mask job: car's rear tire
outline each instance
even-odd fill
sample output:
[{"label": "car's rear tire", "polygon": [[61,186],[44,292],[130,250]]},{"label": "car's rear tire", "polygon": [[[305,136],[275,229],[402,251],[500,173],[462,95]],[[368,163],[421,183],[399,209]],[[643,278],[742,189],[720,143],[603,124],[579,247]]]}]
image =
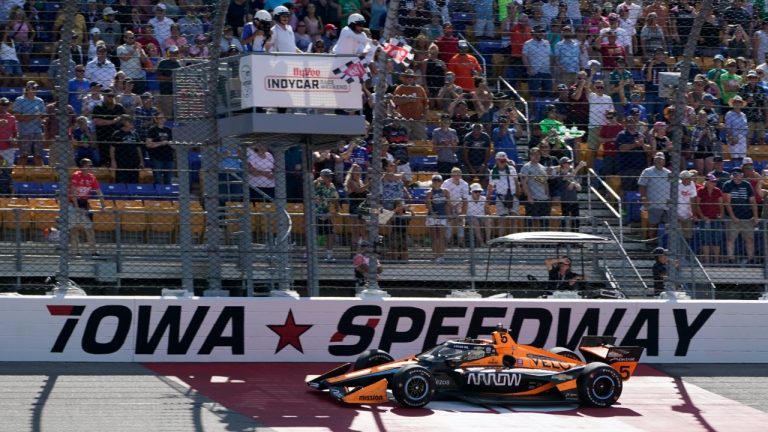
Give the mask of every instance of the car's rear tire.
[{"label": "car's rear tire", "polygon": [[393,357],[385,351],[374,349],[363,351],[357,358],[354,364],[354,370],[358,370],[365,369],[395,361]]},{"label": "car's rear tire", "polygon": [[574,360],[581,361],[580,357],[573,351],[569,349],[562,347],[554,347],[549,350],[549,352],[563,356]]},{"label": "car's rear tire", "polygon": [[398,371],[391,379],[391,387],[394,398],[404,407],[415,408],[423,407],[431,401],[435,391],[435,383],[434,378],[430,371],[422,366],[414,365],[409,365]]},{"label": "car's rear tire", "polygon": [[577,385],[579,398],[582,405],[597,407],[608,407],[614,404],[619,398],[622,392],[623,384],[621,377],[616,370],[604,363],[595,362],[587,365],[582,373],[578,378]]}]

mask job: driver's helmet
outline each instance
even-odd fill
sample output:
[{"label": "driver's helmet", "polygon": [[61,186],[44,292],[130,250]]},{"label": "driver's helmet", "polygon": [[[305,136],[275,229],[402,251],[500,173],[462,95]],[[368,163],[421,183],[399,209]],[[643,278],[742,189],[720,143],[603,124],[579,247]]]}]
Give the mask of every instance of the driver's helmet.
[{"label": "driver's helmet", "polygon": [[348,21],[348,26],[352,27],[354,25],[365,25],[366,21],[363,15],[356,13],[354,13],[349,16]]},{"label": "driver's helmet", "polygon": [[259,10],[255,15],[255,19],[261,22],[267,23],[271,23],[272,19],[272,17],[268,11],[266,10]]},{"label": "driver's helmet", "polygon": [[281,5],[274,8],[273,13],[272,12],[273,17],[278,18],[281,16],[290,16],[291,14],[290,10],[284,6]]}]

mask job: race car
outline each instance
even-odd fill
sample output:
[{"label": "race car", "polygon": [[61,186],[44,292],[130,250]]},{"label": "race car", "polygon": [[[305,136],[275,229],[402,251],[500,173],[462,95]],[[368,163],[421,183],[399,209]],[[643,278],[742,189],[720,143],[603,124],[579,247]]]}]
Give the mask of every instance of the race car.
[{"label": "race car", "polygon": [[307,382],[310,388],[328,391],[336,400],[356,404],[388,403],[388,389],[401,406],[414,408],[423,407],[435,398],[456,398],[479,404],[504,404],[575,403],[595,407],[609,407],[617,402],[622,392],[624,381],[629,381],[645,348],[632,346],[614,346],[616,337],[610,336],[583,336],[578,348],[584,359],[569,349],[558,347],[547,350],[516,343],[507,329],[500,326],[492,332],[491,340],[467,339],[450,340],[420,354],[397,360],[384,351],[370,350],[361,354],[354,363],[347,363]]}]

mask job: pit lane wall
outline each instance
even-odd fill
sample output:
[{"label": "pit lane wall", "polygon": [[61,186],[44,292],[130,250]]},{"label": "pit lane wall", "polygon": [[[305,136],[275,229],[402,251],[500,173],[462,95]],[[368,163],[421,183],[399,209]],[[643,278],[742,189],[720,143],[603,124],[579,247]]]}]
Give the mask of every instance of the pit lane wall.
[{"label": "pit lane wall", "polygon": [[92,297],[70,298],[42,296],[0,297],[0,361],[188,362],[339,362],[351,360],[364,350],[376,348],[388,351],[396,357],[414,354],[447,339],[461,337],[487,337],[498,323],[506,325],[518,342],[546,347],[559,346],[574,348],[584,334],[616,335],[619,344],[645,346],[644,362],[691,363],[768,363],[768,301],[623,301],[412,299],[362,300],[358,299],[214,298],[165,299],[141,297]]}]

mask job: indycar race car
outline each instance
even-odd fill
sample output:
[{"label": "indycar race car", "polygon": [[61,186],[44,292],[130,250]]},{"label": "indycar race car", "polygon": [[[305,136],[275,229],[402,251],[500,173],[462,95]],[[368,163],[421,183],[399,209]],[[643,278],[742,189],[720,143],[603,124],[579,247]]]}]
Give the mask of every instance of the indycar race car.
[{"label": "indycar race car", "polygon": [[645,348],[630,346],[613,346],[616,338],[611,336],[583,336],[578,348],[584,361],[573,351],[559,347],[548,350],[515,343],[508,330],[500,326],[492,334],[492,340],[466,339],[450,340],[420,354],[395,361],[387,352],[372,349],[361,354],[353,364],[347,363],[309,381],[308,385],[313,389],[326,390],[336,399],[347,403],[368,404],[388,402],[388,389],[397,402],[405,407],[422,407],[437,397],[456,398],[478,404],[541,403],[575,403],[595,407],[608,407],[616,403],[622,392],[623,382],[630,379]]}]

